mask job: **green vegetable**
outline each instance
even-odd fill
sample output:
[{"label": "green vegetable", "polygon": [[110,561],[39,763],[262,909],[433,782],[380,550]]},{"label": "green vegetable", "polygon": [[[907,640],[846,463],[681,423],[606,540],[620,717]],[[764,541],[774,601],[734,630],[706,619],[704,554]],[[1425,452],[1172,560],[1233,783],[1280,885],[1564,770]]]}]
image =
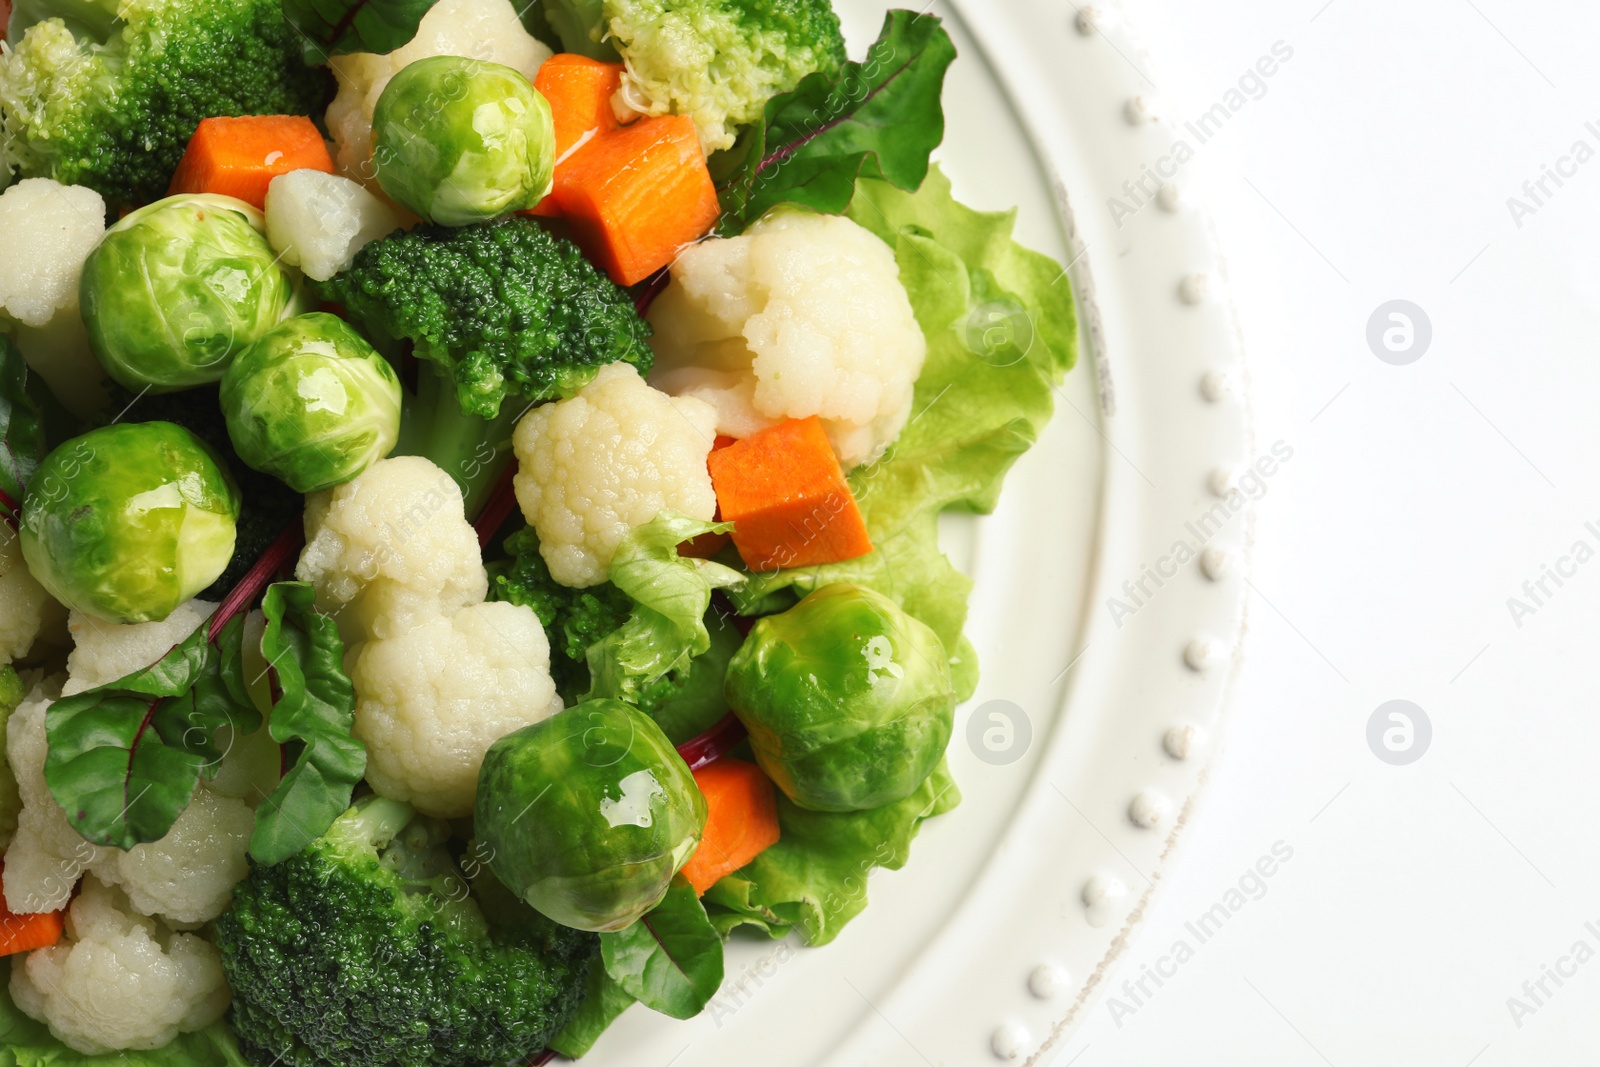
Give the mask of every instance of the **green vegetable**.
[{"label": "green vegetable", "polygon": [[47,394],[40,379],[31,375],[12,339],[0,334],[0,446],[0,519],[15,528],[20,520],[20,511],[26,488],[48,451],[45,421],[43,415]]},{"label": "green vegetable", "polygon": [[671,112],[692,115],[708,148],[725,148],[733,143],[735,128],[759,120],[764,103],[775,94],[789,90],[812,72],[834,73],[847,58],[838,18],[827,0],[619,0],[546,0],[546,16],[568,50],[603,59],[625,59],[635,88],[648,100],[652,113]]},{"label": "green vegetable", "polygon": [[188,803],[201,776],[214,777],[223,755],[215,742],[216,731],[226,726],[237,734],[248,734],[260,726],[261,716],[248,697],[242,664],[242,619],[236,616],[217,631],[214,644],[205,624],[151,666],[109,684],[55,701],[46,720],[48,746],[44,772],[48,787],[74,829],[89,842],[125,849],[164,837]]},{"label": "green vegetable", "polygon": [[835,812],[865,810],[897,801],[913,793],[940,761],[951,736],[956,701],[945,653],[934,633],[880,593],[839,582],[813,592],[788,612],[759,619],[728,667],[726,698],[750,733],[750,745],[759,764],[790,799],[803,808]]},{"label": "green vegetable", "polygon": [[316,611],[312,586],[304,583],[277,583],[268,588],[262,606],[266,622],[260,650],[272,669],[279,693],[267,725],[272,739],[286,746],[293,759],[275,790],[260,803],[250,847],[251,856],[259,863],[270,865],[286,860],[325,832],[348,806],[354,789],[364,774],[367,759],[362,743],[352,736],[355,702],[354,687],[342,667],[345,648],[334,619]]},{"label": "green vegetable", "polygon": [[393,367],[346,323],[332,314],[314,313],[288,319],[264,333],[232,362],[222,380],[220,398],[234,450],[249,466],[279,478],[298,493],[309,493],[349,481],[393,449],[399,437],[402,391]]},{"label": "green vegetable", "polygon": [[636,1002],[605,970],[602,965],[591,968],[583,999],[571,1019],[548,1043],[547,1047],[570,1059],[577,1059],[587,1054],[604,1031],[630,1006]]},{"label": "green vegetable", "polygon": [[277,0],[31,0],[15,8],[7,37],[11,48],[0,60],[0,103],[7,129],[6,159],[25,177],[45,176],[100,191],[113,211],[154,201],[166,193],[169,180],[200,120],[212,116],[320,113],[330,91],[330,75],[302,63],[298,39],[284,19]]},{"label": "green vegetable", "polygon": [[453,56],[435,56],[410,63],[391,79],[378,98],[373,119],[376,178],[392,199],[425,219],[446,226],[459,226],[534,207],[552,190],[555,161],[555,132],[549,104],[522,73],[504,65]]},{"label": "green vegetable", "polygon": [[762,121],[752,126],[724,164],[718,191],[723,209],[717,232],[725,236],[736,235],[778,203],[793,202],[830,214],[843,213],[851,203],[858,178],[881,178],[908,192],[919,188],[928,172],[930,154],[943,140],[944,122],[940,99],[945,74],[957,52],[937,16],[897,9],[887,14],[880,37],[870,48],[864,63],[845,63],[835,77],[818,72],[767,103]]},{"label": "green vegetable", "polygon": [[394,801],[369,796],[356,804],[306,849],[274,867],[256,865],[234,892],[233,907],[216,922],[215,935],[233,997],[232,1020],[241,1045],[251,1062],[289,1067],[463,1067],[525,1060],[559,1030],[576,1008],[598,946],[595,937],[556,926],[531,913],[512,923],[480,908],[447,848],[448,828]]},{"label": "green vegetable", "polygon": [[710,637],[710,645],[706,652],[693,658],[686,671],[680,670],[664,677],[672,684],[663,688],[658,681],[651,686],[641,707],[653,718],[675,745],[681,744],[706,731],[724,718],[729,709],[724,690],[724,682],[730,661],[745,638],[736,626],[714,606],[703,618]]},{"label": "green vegetable", "polygon": [[954,809],[961,796],[943,763],[911,795],[895,803],[867,811],[846,813],[806,811],[780,796],[777,803],[782,837],[744,868],[716,883],[703,898],[714,925],[724,933],[747,924],[778,938],[797,928],[811,945],[822,945],[836,938],[846,923],[867,906],[867,877],[874,867],[898,869],[908,861],[911,842],[924,820]]},{"label": "green vegetable", "polygon": [[341,304],[375,344],[411,340],[416,354],[453,378],[461,410],[488,418],[497,416],[507,395],[531,401],[571,394],[589,381],[602,365],[622,360],[648,372],[652,361],[648,327],[636,314],[627,293],[600,274],[570,242],[553,237],[526,216],[458,228],[422,226],[369,243],[356,256],[350,269],[317,286],[321,298]]},{"label": "green vegetable", "polygon": [[8,762],[4,757],[6,729],[10,716],[25,699],[27,690],[14,668],[8,665],[0,668],[0,855],[8,845],[15,833],[22,803],[17,782]]},{"label": "green vegetable", "polygon": [[190,432],[170,423],[114,424],[67,441],[47,456],[30,483],[24,505],[21,529],[22,551],[32,574],[56,599],[69,606],[118,623],[159,620],[217,579],[233,554],[240,493],[217,455]]},{"label": "green vegetable", "polygon": [[683,760],[653,721],[633,707],[614,699],[590,700],[501,738],[487,751],[480,773],[474,826],[492,856],[491,869],[504,884],[534,908],[555,921],[581,930],[614,931],[627,926],[661,901],[675,875],[697,847],[706,817],[706,804]]},{"label": "green vegetable", "polygon": [[180,194],[143,207],[112,226],[85,262],[80,284],[80,298],[91,347],[110,377],[131,390],[169,391],[219,381],[233,358],[294,310],[294,287],[264,235],[262,213],[240,200],[211,194]]},{"label": "green vegetable", "polygon": [[697,1016],[720,987],[724,973],[723,945],[692,885],[679,874],[657,906],[624,929],[600,934],[605,973],[613,979],[621,991],[651,1009],[681,1020]]},{"label": "green vegetable", "polygon": [[166,1046],[153,1050],[125,1050],[94,1056],[85,1055],[67,1047],[53,1036],[46,1025],[24,1014],[12,1001],[6,983],[0,983],[0,1067],[252,1067],[240,1052],[232,1029],[223,1021],[202,1030],[181,1034]]},{"label": "green vegetable", "polygon": [[283,0],[283,14],[300,39],[305,63],[324,64],[333,56],[364,52],[389,54],[414,39],[420,22],[436,0]]},{"label": "green vegetable", "polygon": [[[984,213],[964,207],[952,198],[948,180],[935,166],[918,192],[909,194],[881,181],[862,180],[849,216],[895,246],[902,279],[929,344],[925,366],[917,382],[911,422],[883,459],[853,471],[849,477],[876,551],[850,562],[752,576],[743,588],[731,592],[737,601],[756,601],[786,587],[805,593],[836,581],[848,581],[886,594],[935,631],[950,656],[958,699],[970,697],[977,680],[976,654],[962,635],[971,583],[938,549],[937,516],[945,508],[984,513],[994,509],[1006,471],[1032,444],[1053,410],[1052,390],[1076,359],[1076,330],[1071,292],[1060,264],[1011,241],[1014,212]],[[971,342],[968,325],[983,306],[1004,311],[1027,331],[1027,347],[994,354]]]}]

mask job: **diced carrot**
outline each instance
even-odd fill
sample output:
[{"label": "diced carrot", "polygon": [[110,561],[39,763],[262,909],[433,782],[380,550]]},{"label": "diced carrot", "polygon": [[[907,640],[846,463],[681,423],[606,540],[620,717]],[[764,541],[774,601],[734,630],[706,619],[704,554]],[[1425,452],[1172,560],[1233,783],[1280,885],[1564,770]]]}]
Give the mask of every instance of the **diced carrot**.
[{"label": "diced carrot", "polygon": [[708,233],[719,214],[718,198],[691,118],[667,115],[642,119],[593,138],[557,168],[553,195],[580,248],[618,284],[631,286],[671,263],[681,248]]},{"label": "diced carrot", "polygon": [[865,555],[872,550],[869,534],[854,497],[818,417],[782,421],[709,456],[708,463],[722,519],[736,524],[731,537],[747,567],[760,571],[835,563]]},{"label": "diced carrot", "polygon": [[681,871],[699,894],[703,894],[721,878],[742,868],[763,851],[778,841],[780,836],[774,784],[755,764],[725,756],[694,772],[694,778],[707,803],[707,818],[699,846]]},{"label": "diced carrot", "polygon": [[[707,559],[715,557],[731,540],[730,535],[712,532],[700,535],[678,545],[678,552],[681,557]],[[727,447],[735,442],[736,438],[718,433],[714,439],[713,452]],[[722,521],[719,513],[715,521]]]},{"label": "diced carrot", "polygon": [[303,116],[210,117],[200,122],[172,178],[169,193],[215,193],[228,195],[263,208],[268,185],[275,176],[306,168],[331,173],[335,170],[322,136],[310,118]]},{"label": "diced carrot", "polygon": [[611,100],[619,88],[625,67],[620,63],[605,63],[579,55],[562,53],[552,57],[540,66],[533,84],[549,103],[554,124],[556,157],[559,161],[586,135],[597,136],[619,127]]},{"label": "diced carrot", "polygon": [[[52,946],[59,942],[64,932],[63,912],[56,912],[18,915],[11,913],[0,896],[0,957]],[[3,862],[0,862],[0,872],[3,872]]]}]

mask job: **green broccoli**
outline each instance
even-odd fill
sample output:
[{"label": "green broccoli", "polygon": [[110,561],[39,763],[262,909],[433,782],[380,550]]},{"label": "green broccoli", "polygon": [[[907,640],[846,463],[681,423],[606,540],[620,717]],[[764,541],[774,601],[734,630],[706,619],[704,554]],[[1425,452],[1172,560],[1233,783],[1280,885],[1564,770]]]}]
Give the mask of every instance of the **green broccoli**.
[{"label": "green broccoli", "polygon": [[[572,243],[549,234],[529,218],[516,216],[504,220],[455,228],[420,226],[365,245],[350,268],[315,286],[321,298],[343,305],[352,324],[414,380],[415,392],[407,396],[397,455],[422,455],[453,476],[463,489],[468,517],[474,517],[511,457],[510,440],[514,424],[530,403],[569,394],[586,385],[602,365],[623,360],[647,373],[652,363],[648,325],[639,317],[628,294],[595,269]],[[409,375],[403,369],[407,352],[430,364]]]},{"label": "green broccoli", "polygon": [[448,830],[440,821],[417,817],[407,804],[370,796],[358,802],[302,853],[274,867],[253,866],[249,877],[235,889],[233,907],[216,922],[216,939],[233,997],[232,1022],[244,1053],[253,1063],[305,1067],[463,1067],[525,1060],[561,1028],[577,1007],[599,948],[596,936],[558,926],[524,908],[508,923],[504,901],[488,900],[489,923],[446,847]]},{"label": "green broccoli", "polygon": [[835,74],[847,57],[839,20],[828,0],[546,0],[545,17],[568,49],[603,59],[622,57],[629,64],[623,92],[636,107],[649,112],[687,114],[694,118],[703,145],[710,151],[732,147],[738,128],[761,118],[767,99],[794,88],[809,73]]},{"label": "green broccoli", "polygon": [[25,177],[47,176],[100,191],[112,209],[139,205],[165,195],[172,174],[201,118],[253,114],[312,114],[326,102],[331,83],[327,71],[308,67],[276,0],[126,0],[120,5],[114,0],[36,0],[18,9],[9,26],[12,49],[0,56],[0,122],[4,135],[4,164]]}]

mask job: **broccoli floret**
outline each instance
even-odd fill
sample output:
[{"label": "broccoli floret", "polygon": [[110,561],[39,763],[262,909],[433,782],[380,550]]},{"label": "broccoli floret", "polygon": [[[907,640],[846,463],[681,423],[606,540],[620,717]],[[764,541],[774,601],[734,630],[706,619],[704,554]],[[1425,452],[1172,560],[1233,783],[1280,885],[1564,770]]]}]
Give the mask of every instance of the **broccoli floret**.
[{"label": "broccoli floret", "polygon": [[525,908],[516,922],[487,922],[446,848],[446,825],[416,816],[408,805],[371,796],[357,803],[302,853],[274,867],[256,866],[235,890],[233,907],[216,923],[216,939],[233,996],[232,1021],[243,1051],[253,1063],[305,1067],[465,1067],[523,1059],[543,1046],[576,1009],[599,948],[596,936],[555,925]]},{"label": "broccoli floret", "polygon": [[624,360],[647,372],[652,364],[648,325],[638,316],[628,295],[598,272],[572,243],[552,236],[529,218],[515,216],[504,220],[455,228],[422,226],[369,243],[356,256],[351,267],[316,287],[321,298],[343,305],[348,315],[381,348],[409,339],[418,358],[435,364],[453,379],[460,410],[489,419],[496,417],[508,395],[533,402],[575,392],[590,380],[601,365]]},{"label": "broccoli floret", "polygon": [[172,174],[200,120],[210,116],[316,113],[327,100],[331,84],[328,73],[304,64],[299,42],[282,16],[279,0],[145,0],[70,2],[28,4],[27,18],[38,18],[0,59],[0,122],[4,136],[4,163],[27,177],[47,177],[96,189],[114,211],[164,196]]},{"label": "broccoli floret", "polygon": [[836,73],[847,57],[839,20],[828,0],[546,0],[546,18],[569,50],[609,59],[619,53],[629,67],[622,86],[625,98],[638,109],[653,114],[668,113],[692,115],[707,150],[726,149],[734,144],[738,127],[757,121],[770,97],[792,89],[811,72]]}]

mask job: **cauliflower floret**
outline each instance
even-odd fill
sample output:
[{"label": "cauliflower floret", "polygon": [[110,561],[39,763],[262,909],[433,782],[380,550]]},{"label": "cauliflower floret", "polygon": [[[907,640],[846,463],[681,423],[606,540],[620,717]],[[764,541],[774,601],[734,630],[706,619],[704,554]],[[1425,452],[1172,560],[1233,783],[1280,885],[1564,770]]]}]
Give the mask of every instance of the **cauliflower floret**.
[{"label": "cauliflower floret", "polygon": [[367,639],[395,637],[423,621],[484,600],[488,586],[476,534],[465,518],[461,490],[445,472],[423,457],[398,457],[378,461],[351,482],[309,496],[305,517],[307,543],[296,569],[297,579],[314,584],[319,608],[336,616],[348,644]]},{"label": "cauliflower floret", "polygon": [[543,626],[531,608],[498,602],[472,605],[449,617],[435,617],[399,637],[362,645],[351,676],[358,695],[354,733],[368,748],[367,780],[380,795],[409,802],[424,814],[451,819],[472,813],[479,771],[487,749],[500,737],[559,712],[563,706],[549,673],[549,650]]},{"label": "cauliflower floret", "polygon": [[152,664],[192,634],[215,610],[215,604],[199,600],[192,600],[180,605],[163,620],[143,623],[120,624],[75,610],[69,615],[68,628],[75,645],[67,660],[69,678],[61,693],[69,696],[116,681]]},{"label": "cauliflower floret", "polygon": [[104,372],[92,355],[79,311],[79,279],[86,256],[99,243],[105,228],[106,207],[102,196],[89,188],[63,185],[47,178],[29,178],[0,192],[0,309],[18,324],[13,334],[24,360],[40,375],[62,403],[81,416],[92,412],[105,401]]},{"label": "cauliflower floret", "polygon": [[16,833],[4,857],[3,887],[6,906],[15,914],[55,911],[65,906],[80,875],[106,851],[85,841],[69,824],[64,812],[49,793],[42,773],[46,754],[45,711],[60,694],[60,678],[39,683],[8,720],[6,754],[15,777],[23,805],[18,817]]},{"label": "cauliflower floret", "polygon": [[663,509],[710,521],[717,503],[705,462],[715,440],[716,412],[711,406],[693,398],[669,397],[646,384],[631,365],[619,363],[603,367],[592,381],[572,398],[536,408],[520,421],[512,440],[519,464],[513,485],[524,516],[537,531],[542,555],[557,583],[583,588],[604,582],[617,546],[629,532],[652,521]]},{"label": "cauliflower floret", "polygon": [[20,539],[8,528],[0,528],[0,577],[0,665],[8,664],[29,652],[41,630],[50,598],[28,570],[20,552]]},{"label": "cauliflower floret", "polygon": [[914,385],[926,356],[926,343],[902,283],[893,250],[849,218],[778,208],[737,238],[707,240],[684,251],[672,265],[672,283],[653,304],[650,316],[657,362],[651,383],[672,394],[702,398],[718,409],[718,431],[739,438],[786,418],[820,417],[841,462],[847,469],[877,458],[900,433],[909,417]]},{"label": "cauliflower floret", "polygon": [[126,852],[105,849],[90,869],[100,878],[125,890],[135,911],[143,915],[160,916],[176,927],[198,926],[218,917],[227,907],[234,887],[249,873],[246,857],[255,819],[252,809],[241,800],[222,796],[201,785],[162,840],[138,845]]},{"label": "cauliflower floret", "polygon": [[356,253],[364,246],[402,226],[401,216],[394,208],[348,178],[304,168],[277,177],[269,185],[265,201],[266,233],[273,248],[282,253],[284,262],[301,268],[306,276],[322,282],[350,266]]},{"label": "cauliflower floret", "polygon": [[384,55],[361,53],[335,57],[330,61],[340,88],[325,117],[336,147],[334,159],[346,176],[371,186],[376,176],[372,164],[372,120],[377,101],[390,79],[409,63],[435,56],[456,56],[510,66],[532,80],[541,64],[552,55],[549,49],[526,31],[511,0],[439,0],[423,18],[414,39],[395,51]]},{"label": "cauliflower floret", "polygon": [[100,1055],[120,1050],[161,1048],[181,1033],[202,1029],[221,1018],[231,1000],[216,947],[194,934],[173,933],[154,920],[131,913],[125,896],[90,876],[67,914],[65,940],[53,947],[33,951],[13,964],[9,991],[19,1009],[46,1024],[59,1041],[86,1055]]}]

